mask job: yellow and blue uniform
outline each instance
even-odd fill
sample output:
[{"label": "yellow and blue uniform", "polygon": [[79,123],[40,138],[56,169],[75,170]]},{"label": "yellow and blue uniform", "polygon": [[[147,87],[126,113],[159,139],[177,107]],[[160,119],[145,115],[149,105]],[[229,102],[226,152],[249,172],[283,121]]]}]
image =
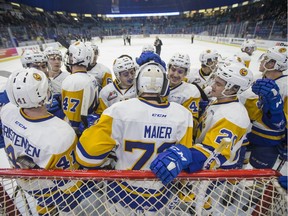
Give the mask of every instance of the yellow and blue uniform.
[{"label": "yellow and blue uniform", "polygon": [[183,106],[189,110],[193,116],[194,120],[194,127],[198,126],[197,125],[199,114],[199,104],[201,97],[201,95],[198,89],[195,85],[182,81],[180,84],[174,87],[170,87],[170,92],[168,97],[168,101],[171,102],[175,102],[182,105]]},{"label": "yellow and blue uniform", "polygon": [[196,136],[195,144],[193,148],[201,152],[207,158],[211,155],[214,150],[218,147],[221,142],[222,138],[230,138],[232,142],[221,153],[216,159],[212,166],[216,166],[215,161],[219,168],[230,168],[237,164],[240,154],[240,150],[244,138],[248,128],[250,124],[250,120],[247,112],[244,106],[238,101],[237,96],[233,101],[218,103],[217,101],[213,101],[209,104],[207,108],[203,114],[200,118]]},{"label": "yellow and blue uniform", "polygon": [[135,85],[130,86],[128,89],[121,89],[116,80],[114,82],[109,84],[103,88],[100,92],[99,97],[99,105],[97,108],[96,113],[100,115],[102,114],[105,109],[109,107],[113,104],[117,102],[127,100],[131,98],[135,98],[137,96],[136,92],[136,88]]},{"label": "yellow and blue uniform", "polygon": [[241,101],[245,106],[249,114],[252,124],[251,132],[248,135],[250,143],[259,144],[266,146],[275,146],[281,143],[285,136],[285,130],[287,131],[288,108],[287,104],[288,92],[287,84],[288,80],[288,75],[284,75],[275,80],[275,81],[279,88],[279,93],[284,103],[284,112],[286,120],[286,130],[279,129],[281,130],[272,129],[268,126],[262,121],[263,117],[263,113],[261,109],[258,108],[257,104],[258,100],[258,96],[249,89],[241,94]]},{"label": "yellow and blue uniform", "polygon": [[90,75],[85,71],[77,71],[65,78],[62,84],[62,108],[66,117],[66,120],[70,123],[73,128],[78,128],[81,122],[81,117],[90,114],[95,110],[98,103],[98,84],[95,78],[91,75]]},{"label": "yellow and blue uniform", "polygon": [[96,63],[96,65],[89,71],[86,73],[90,74],[95,77],[99,85],[103,88],[107,85],[112,82],[112,75],[110,69],[104,65],[100,63]]},{"label": "yellow and blue uniform", "polygon": [[[74,170],[79,168],[79,164],[76,162],[74,153],[78,139],[73,129],[66,122],[51,114],[37,118],[28,117],[21,108],[19,108],[13,104],[9,103],[2,107],[1,112],[2,132],[5,143],[5,150],[12,168],[20,168],[17,159],[24,156],[30,160],[35,166],[43,169],[64,170]],[[82,181],[73,180],[61,181],[53,180],[37,180],[27,181],[18,179],[17,184],[38,201],[37,210],[40,215],[48,214],[48,212],[55,208],[68,212],[77,206],[83,197],[88,190],[87,186],[78,189],[82,185]]]},{"label": "yellow and blue uniform", "polygon": [[[157,105],[150,103],[146,100],[141,98],[133,98],[122,102],[114,104],[104,111],[98,123],[85,130],[82,135],[76,149],[76,160],[84,167],[93,169],[98,167],[105,162],[107,156],[114,148],[118,160],[115,167],[116,170],[149,170],[150,163],[155,159],[157,155],[176,143],[179,143],[189,148],[192,148],[193,124],[193,118],[191,113],[184,107],[174,102],[167,102]],[[130,206],[130,208],[143,210],[144,206],[151,211],[156,211],[164,207],[167,202],[168,193],[160,182],[156,183],[138,182],[122,181],[120,182],[111,182],[113,189],[109,186],[108,197],[110,201],[116,203],[120,202],[121,206]]]}]

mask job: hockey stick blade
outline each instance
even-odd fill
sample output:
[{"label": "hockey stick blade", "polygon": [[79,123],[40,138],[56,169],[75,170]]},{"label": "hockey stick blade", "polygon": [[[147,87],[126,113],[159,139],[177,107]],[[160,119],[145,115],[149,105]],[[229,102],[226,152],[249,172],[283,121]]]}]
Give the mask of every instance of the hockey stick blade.
[{"label": "hockey stick blade", "polygon": [[67,49],[69,48],[70,44],[63,36],[57,36],[56,39],[56,41],[60,43],[61,45]]},{"label": "hockey stick blade", "polygon": [[203,167],[205,168],[203,169],[210,169],[210,166],[227,146],[232,143],[230,138],[223,138],[221,141],[221,143],[219,145],[213,152],[210,156],[205,162]]}]

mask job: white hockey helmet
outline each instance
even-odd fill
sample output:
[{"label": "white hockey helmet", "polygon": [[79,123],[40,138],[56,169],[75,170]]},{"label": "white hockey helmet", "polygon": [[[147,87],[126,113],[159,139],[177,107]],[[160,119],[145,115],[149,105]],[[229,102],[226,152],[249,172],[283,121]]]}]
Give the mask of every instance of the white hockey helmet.
[{"label": "white hockey helmet", "polygon": [[28,69],[23,69],[20,71],[12,73],[8,79],[6,87],[7,94],[10,102],[22,108],[35,108],[40,107],[47,104],[49,96],[48,91],[49,91],[48,80],[44,72],[41,71],[34,68],[30,68]]},{"label": "white hockey helmet", "polygon": [[257,49],[256,42],[253,40],[245,40],[241,45],[241,50],[242,52],[246,52],[245,49],[248,48],[248,54],[251,55],[252,55],[253,52]]},{"label": "white hockey helmet", "polygon": [[48,57],[51,55],[57,55],[62,57],[62,52],[60,50],[53,47],[48,47],[44,50],[44,54]]},{"label": "white hockey helmet", "polygon": [[216,71],[215,72],[215,76],[219,77],[220,78],[226,82],[225,88],[222,93],[224,96],[228,96],[224,94],[225,90],[230,89],[233,87],[239,88],[236,94],[239,94],[246,90],[252,85],[253,79],[253,74],[251,70],[240,64],[233,64],[233,63],[228,65],[226,64],[220,66],[222,67],[218,67]]},{"label": "white hockey helmet", "polygon": [[[287,49],[286,47],[279,46],[275,46],[273,47],[268,49],[266,53],[265,53],[260,56],[259,61],[263,61],[264,60],[265,62],[263,66],[266,70],[267,71],[272,70],[283,71],[287,70],[288,66],[288,62]],[[274,67],[271,69],[267,69],[265,66],[265,64],[269,62],[270,61],[274,61],[275,63]]]},{"label": "white hockey helmet", "polygon": [[127,55],[121,55],[121,56],[114,60],[113,67],[113,71],[118,82],[118,83],[122,82],[120,80],[120,73],[124,71],[131,70],[129,69],[134,69],[136,72],[136,65],[133,60],[131,56]]},{"label": "white hockey helmet", "polygon": [[30,66],[30,64],[37,63],[46,63],[48,66],[48,60],[45,54],[41,52],[35,52],[31,50],[25,50],[22,56],[21,57],[21,61],[23,68],[29,68]]},{"label": "white hockey helmet", "polygon": [[155,52],[155,50],[153,46],[151,45],[145,45],[144,47],[143,45],[142,52],[148,52],[146,51]]},{"label": "white hockey helmet", "polygon": [[227,57],[228,58],[225,58],[218,62],[218,66],[221,66],[223,64],[243,64],[241,65],[245,66],[245,62],[244,61],[241,57],[236,54],[235,55]]},{"label": "white hockey helmet", "polygon": [[168,80],[166,72],[163,66],[155,62],[150,61],[150,62],[144,64],[139,68],[138,73],[136,80],[137,95],[139,96],[143,93],[155,93],[159,95],[160,97],[167,96],[168,96],[169,92],[169,80]]},{"label": "white hockey helmet", "polygon": [[65,64],[68,70],[71,71],[71,67],[77,65],[81,66],[88,67],[91,62],[91,61],[93,58],[93,54],[92,49],[89,49],[83,42],[77,41],[75,42],[69,46],[67,53],[66,52]]},{"label": "white hockey helmet", "polygon": [[186,73],[189,73],[190,69],[190,58],[188,54],[179,53],[175,53],[171,58],[168,63],[168,68],[170,68],[172,66],[184,68],[186,69]]},{"label": "white hockey helmet", "polygon": [[201,63],[201,65],[203,65],[207,67],[211,68],[212,72],[214,70],[216,65],[217,65],[218,59],[220,55],[219,54],[216,50],[212,50],[208,49],[200,53],[199,58],[199,59]]}]

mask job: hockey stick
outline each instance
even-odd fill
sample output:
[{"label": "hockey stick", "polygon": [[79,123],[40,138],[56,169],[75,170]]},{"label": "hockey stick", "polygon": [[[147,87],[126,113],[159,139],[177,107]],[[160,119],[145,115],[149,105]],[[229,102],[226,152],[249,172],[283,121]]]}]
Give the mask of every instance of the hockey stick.
[{"label": "hockey stick", "polygon": [[[203,207],[205,203],[209,199],[209,195],[210,191],[207,195],[207,189],[208,189],[210,184],[208,180],[203,180],[205,181],[201,181],[201,184],[198,191],[200,191],[199,192],[196,197],[196,214],[198,215],[202,215],[202,213]],[[205,162],[203,168],[205,170],[210,169],[211,164],[215,161],[224,149],[227,148],[228,145],[231,144],[231,139],[229,138],[223,138],[221,141],[221,143],[219,145],[213,152],[210,156]]]},{"label": "hockey stick", "polygon": [[70,44],[66,39],[65,37],[59,35],[56,37],[56,41],[60,43],[64,48],[68,49],[70,45]]}]

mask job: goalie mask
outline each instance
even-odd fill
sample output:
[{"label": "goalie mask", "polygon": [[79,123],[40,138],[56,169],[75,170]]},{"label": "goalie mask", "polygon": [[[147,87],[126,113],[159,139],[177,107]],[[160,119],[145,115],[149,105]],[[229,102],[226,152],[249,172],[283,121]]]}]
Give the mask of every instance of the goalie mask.
[{"label": "goalie mask", "polygon": [[[276,70],[281,72],[287,70],[288,62],[287,52],[287,48],[286,47],[276,46],[275,47],[269,48],[266,53],[262,54],[259,59],[260,63],[260,71],[266,73],[264,72]],[[273,68],[267,68],[267,64],[269,63],[274,63],[274,64]],[[262,69],[261,70],[261,65],[264,68]]]},{"label": "goalie mask", "polygon": [[82,42],[77,41],[70,45],[66,54],[65,60],[65,64],[67,71],[72,72],[72,66],[79,65],[79,66],[83,66],[87,68],[93,59],[93,55],[92,48],[89,48]]},{"label": "goalie mask", "polygon": [[168,64],[168,68],[172,67],[170,66],[178,67],[186,69],[186,74],[189,73],[190,69],[190,59],[189,55],[185,54],[177,53],[175,53],[171,58]]},{"label": "goalie mask", "polygon": [[48,99],[50,95],[49,92],[48,79],[45,74],[41,71],[34,68],[24,69],[18,72],[11,74],[7,82],[6,89],[8,97],[10,102],[22,108],[36,108],[48,104]]},{"label": "goalie mask", "polygon": [[[253,79],[253,73],[249,69],[244,66],[240,64],[232,64],[234,63],[227,65],[225,64],[218,68],[214,74],[214,80],[217,76],[218,77],[225,81],[226,83],[224,90],[223,89],[222,94],[224,97],[228,97],[234,96],[241,93],[246,90],[252,85]],[[226,90],[231,90],[233,87],[236,91],[237,92],[233,95],[227,95],[225,94]]]},{"label": "goalie mask", "polygon": [[136,81],[137,95],[140,96],[144,93],[150,93],[157,94],[161,97],[168,96],[169,94],[169,80],[167,79],[167,75],[163,66],[155,62],[149,62],[147,63],[142,65],[139,69],[137,79],[136,77]]}]

